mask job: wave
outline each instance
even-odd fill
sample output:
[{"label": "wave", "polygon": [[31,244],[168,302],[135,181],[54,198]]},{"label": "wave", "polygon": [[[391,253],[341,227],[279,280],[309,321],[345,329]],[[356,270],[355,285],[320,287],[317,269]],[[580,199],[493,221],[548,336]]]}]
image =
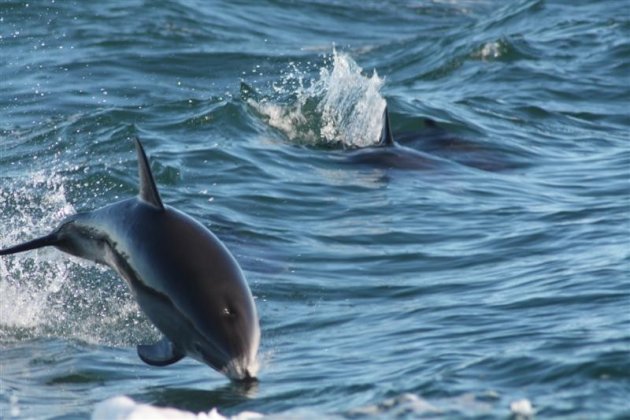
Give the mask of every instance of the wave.
[{"label": "wave", "polygon": [[419,416],[424,417],[442,416],[446,415],[455,416],[487,416],[495,412],[501,412],[505,415],[510,414],[514,417],[524,419],[532,417],[536,411],[531,402],[525,398],[515,399],[509,402],[509,407],[498,409],[497,405],[501,399],[497,393],[490,391],[483,395],[464,394],[454,397],[428,400],[413,393],[406,393],[387,399],[375,404],[364,405],[339,415],[326,414],[305,408],[297,408],[285,412],[266,415],[258,412],[250,411],[243,411],[234,415],[224,416],[216,408],[206,411],[197,413],[173,408],[165,408],[147,404],[139,403],[126,396],[120,396],[111,398],[96,404],[91,416],[92,420],[108,420],[114,418],[121,420],[132,420],[138,418],[148,418],[166,420],[192,420],[196,419],[211,420],[245,420],[267,418],[349,418],[375,417],[402,418]]},{"label": "wave", "polygon": [[97,404],[91,416],[92,420],[105,420],[116,419],[121,420],[144,419],[150,418],[157,420],[225,420],[229,419],[236,420],[243,420],[258,419],[264,417],[260,414],[255,412],[247,411],[242,412],[234,416],[227,417],[220,414],[216,408],[207,412],[199,413],[194,413],[172,408],[162,408],[146,404],[138,403],[128,397],[120,396],[109,399]]}]

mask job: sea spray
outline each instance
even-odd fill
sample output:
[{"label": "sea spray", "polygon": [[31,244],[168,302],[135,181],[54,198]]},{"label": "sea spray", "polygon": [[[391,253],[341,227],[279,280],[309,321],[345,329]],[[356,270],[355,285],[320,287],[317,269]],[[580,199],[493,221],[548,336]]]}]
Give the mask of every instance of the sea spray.
[{"label": "sea spray", "polygon": [[[155,338],[157,334],[141,313],[123,281],[104,267],[62,254],[51,247],[0,258],[0,339],[7,341],[20,340],[45,336],[62,337],[86,342],[113,345],[130,345],[148,337]],[[49,176],[41,172],[31,172],[18,179],[6,179],[0,188],[0,249],[50,232],[66,217],[76,212],[74,206],[68,202],[67,180],[56,172]]]},{"label": "sea spray", "polygon": [[272,83],[270,95],[254,95],[250,89],[244,88],[246,102],[266,119],[267,123],[284,134],[291,141],[304,144],[336,146],[346,148],[360,148],[375,145],[379,141],[382,125],[382,118],[386,103],[380,92],[384,82],[374,70],[371,76],[366,76],[360,66],[347,54],[333,49],[332,55],[326,58],[314,77],[311,76],[314,70],[311,62],[304,66],[297,63],[290,63],[280,80]]}]

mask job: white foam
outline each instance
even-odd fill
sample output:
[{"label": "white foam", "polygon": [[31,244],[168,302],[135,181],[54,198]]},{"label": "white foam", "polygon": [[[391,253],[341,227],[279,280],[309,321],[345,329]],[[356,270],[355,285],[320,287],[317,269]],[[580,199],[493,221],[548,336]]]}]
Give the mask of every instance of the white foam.
[{"label": "white foam", "polygon": [[529,418],[534,417],[535,411],[531,403],[528,399],[519,399],[521,400],[516,400],[510,403],[510,410],[513,415],[517,416],[517,418]]},{"label": "white foam", "polygon": [[302,142],[313,143],[317,142],[317,136],[314,131],[309,129],[301,130],[300,127],[305,127],[307,122],[299,106],[291,107],[287,107],[266,101],[262,101],[258,102],[252,99],[248,99],[248,104],[258,111],[261,114],[266,116],[268,124],[284,133],[290,140],[301,140]]},{"label": "white foam", "polygon": [[407,393],[372,404],[353,409],[349,412],[350,416],[368,416],[392,418],[405,417],[465,417],[490,415],[496,408],[496,404],[500,400],[497,394],[492,392],[482,396],[470,393],[451,397],[427,399],[417,394]]},{"label": "white foam", "polygon": [[502,56],[505,52],[505,45],[500,41],[494,41],[492,42],[488,42],[483,45],[480,50],[479,50],[473,54],[473,57],[478,58],[482,60],[489,60],[498,58]]},{"label": "white foam", "polygon": [[[378,403],[359,407],[351,410],[340,417],[376,417],[380,418],[415,417],[454,417],[485,416],[490,415],[498,408],[496,404],[500,402],[499,396],[493,393],[486,395],[480,400],[478,396],[471,394],[463,394],[459,396],[428,400],[418,395],[410,393],[404,393],[396,397],[386,399]],[[266,417],[277,418],[321,418],[325,419],[340,418],[338,414],[329,414],[306,407],[297,407],[284,412],[271,413],[264,415],[257,412],[244,411],[234,416],[224,416],[215,408],[206,412],[194,413],[172,408],[162,408],[146,404],[138,403],[126,396],[118,396],[102,402],[96,405],[92,414],[92,420],[130,420],[145,419],[168,420],[222,420],[229,419],[242,420],[257,419]],[[511,414],[516,418],[524,420],[532,418],[536,412],[527,398],[514,401],[510,405]]]},{"label": "white foam", "polygon": [[136,402],[130,398],[125,396],[120,396],[109,399],[97,404],[91,416],[92,420],[143,420],[147,419],[158,420],[225,420],[229,419],[236,420],[246,420],[263,418],[262,414],[254,412],[245,411],[234,416],[224,416],[215,408],[207,412],[194,413],[172,408],[162,408]]},{"label": "white foam", "polygon": [[289,139],[300,143],[321,144],[339,144],[345,147],[355,148],[373,145],[379,141],[386,102],[380,93],[384,81],[374,71],[371,76],[366,76],[360,66],[347,54],[338,52],[333,48],[333,53],[318,70],[318,77],[309,78],[313,68],[302,69],[296,64],[292,62],[280,81],[272,85],[272,97],[250,98],[246,101],[258,112],[267,118],[267,123],[285,134]]},{"label": "white foam", "polygon": [[442,410],[421,397],[410,393],[405,393],[397,397],[387,399],[378,404],[373,405],[369,405],[352,410],[351,414],[358,415],[380,416],[388,414],[395,418],[394,414],[412,413],[415,415],[434,415],[443,414]]},{"label": "white foam", "polygon": [[[45,321],[47,317],[46,304],[49,295],[58,291],[68,274],[68,264],[61,264],[45,250],[29,253],[28,257],[18,256],[0,258],[0,293],[3,297],[0,301],[1,327],[26,328],[33,328]],[[27,174],[28,183],[24,184],[6,182],[0,188],[0,210],[5,216],[0,223],[0,249],[41,235],[42,231],[56,225],[60,219],[74,213],[74,208],[66,199],[66,192],[61,177],[56,175],[48,176],[41,172]],[[38,194],[42,189],[48,191],[42,198]],[[42,254],[47,257],[41,259]]]},{"label": "white foam", "polygon": [[364,147],[376,144],[379,140],[382,126],[382,118],[386,103],[380,92],[384,80],[378,77],[376,71],[369,77],[364,76],[361,68],[346,54],[340,54],[333,50],[333,66],[331,72],[326,68],[320,69],[320,77],[315,89],[323,94],[323,99],[317,104],[317,110],[322,114],[321,138],[328,142],[340,142],[349,147]]}]

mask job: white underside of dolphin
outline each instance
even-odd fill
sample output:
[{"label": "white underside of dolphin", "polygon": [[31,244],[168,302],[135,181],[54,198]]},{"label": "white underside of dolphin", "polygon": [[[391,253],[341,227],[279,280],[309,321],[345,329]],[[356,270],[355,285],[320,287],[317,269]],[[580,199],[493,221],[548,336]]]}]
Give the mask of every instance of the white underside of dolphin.
[{"label": "white underside of dolphin", "polygon": [[224,245],[205,227],[187,215],[162,203],[141,143],[136,138],[135,143],[139,162],[140,196],[109,205],[93,211],[70,216],[49,235],[0,251],[1,256],[46,246],[53,246],[67,253],[109,266],[119,273],[127,282],[141,309],[165,337],[153,345],[142,344],[137,347],[140,358],[146,363],[157,366],[165,366],[176,362],[187,355],[204,363],[235,380],[254,380],[258,368],[257,355],[260,338],[259,321],[252,295],[239,265]]}]

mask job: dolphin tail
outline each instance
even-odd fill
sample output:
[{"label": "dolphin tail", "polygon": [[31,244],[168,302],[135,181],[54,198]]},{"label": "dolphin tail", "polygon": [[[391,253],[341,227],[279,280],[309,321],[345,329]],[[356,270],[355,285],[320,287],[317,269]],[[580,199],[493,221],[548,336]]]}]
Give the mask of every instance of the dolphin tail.
[{"label": "dolphin tail", "polygon": [[383,121],[381,135],[379,141],[379,145],[384,146],[391,146],[395,144],[391,129],[387,104],[386,106],[383,115]]},{"label": "dolphin tail", "polygon": [[20,244],[4,249],[0,249],[0,255],[8,255],[48,246],[54,246],[58,244],[59,240],[56,234],[53,233],[21,244]]}]

